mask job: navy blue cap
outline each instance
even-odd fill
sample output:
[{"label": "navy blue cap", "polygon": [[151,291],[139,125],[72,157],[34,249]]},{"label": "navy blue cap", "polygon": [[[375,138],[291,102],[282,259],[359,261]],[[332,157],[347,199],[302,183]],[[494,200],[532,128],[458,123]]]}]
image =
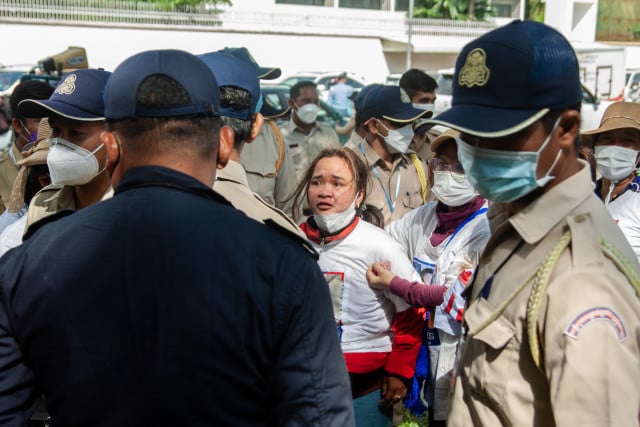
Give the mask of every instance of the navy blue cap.
[{"label": "navy blue cap", "polygon": [[251,64],[258,78],[264,80],[272,80],[280,77],[281,73],[280,68],[272,67],[260,67],[253,57],[245,47],[233,48],[226,47],[219,51],[225,53]]},{"label": "navy blue cap", "polygon": [[408,124],[426,115],[431,116],[432,112],[426,110],[414,108],[408,96],[404,95],[399,86],[395,85],[387,85],[373,84],[363,88],[354,103],[356,110],[360,115],[363,124],[372,118],[382,118],[400,124]]},{"label": "navy blue cap", "polygon": [[42,117],[59,116],[78,121],[99,121],[105,119],[105,109],[103,96],[106,83],[112,73],[103,70],[95,69],[81,69],[65,74],[48,100],[25,99],[18,104],[18,114],[25,117]]},{"label": "navy blue cap", "polygon": [[230,55],[220,52],[209,52],[198,56],[209,68],[213,73],[219,87],[230,86],[236,87],[244,90],[250,93],[250,107],[242,111],[226,106],[221,106],[220,115],[245,120],[252,118],[256,108],[258,100],[261,95],[259,81],[253,69],[248,63]]},{"label": "navy blue cap", "polygon": [[[179,50],[152,50],[136,54],[123,61],[114,71],[105,88],[105,118],[112,120],[121,120],[142,117],[215,116],[219,116],[220,102],[219,89],[214,76],[206,65],[193,54]],[[162,75],[172,78],[184,88],[189,97],[189,102],[185,104],[162,107],[152,107],[141,105],[137,102],[137,96],[138,88],[144,80],[153,75]]]},{"label": "navy blue cap", "polygon": [[551,110],[561,110],[580,104],[582,97],[577,57],[570,43],[556,30],[542,23],[516,20],[509,24],[491,31],[469,43],[464,47],[457,59],[453,78],[452,107],[428,122],[439,124],[476,136],[494,138],[513,134],[531,125]]}]

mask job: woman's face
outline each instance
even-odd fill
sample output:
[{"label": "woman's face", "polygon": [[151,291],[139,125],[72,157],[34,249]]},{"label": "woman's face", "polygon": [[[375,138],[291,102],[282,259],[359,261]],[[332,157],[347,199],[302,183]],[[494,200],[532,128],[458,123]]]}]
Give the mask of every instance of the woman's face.
[{"label": "woman's face", "polygon": [[[318,161],[312,175],[308,188],[307,196],[309,204],[313,214],[318,215],[330,213],[338,213],[347,210],[356,196],[356,192],[352,173],[346,161],[339,157],[325,157]],[[358,194],[357,206],[361,200],[362,196]]]}]

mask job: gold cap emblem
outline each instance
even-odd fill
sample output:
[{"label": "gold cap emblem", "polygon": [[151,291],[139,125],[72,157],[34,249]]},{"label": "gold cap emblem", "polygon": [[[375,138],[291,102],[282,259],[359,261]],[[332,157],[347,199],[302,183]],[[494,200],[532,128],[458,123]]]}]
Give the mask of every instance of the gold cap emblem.
[{"label": "gold cap emblem", "polygon": [[56,87],[55,92],[59,94],[64,94],[68,95],[73,93],[76,88],[75,84],[76,78],[76,74],[71,74],[65,78],[63,82]]},{"label": "gold cap emblem", "polygon": [[486,54],[484,50],[480,48],[474,49],[468,54],[464,65],[460,71],[459,76],[459,85],[464,86],[471,87],[475,85],[483,86],[488,82],[490,71],[485,65],[486,59]]}]

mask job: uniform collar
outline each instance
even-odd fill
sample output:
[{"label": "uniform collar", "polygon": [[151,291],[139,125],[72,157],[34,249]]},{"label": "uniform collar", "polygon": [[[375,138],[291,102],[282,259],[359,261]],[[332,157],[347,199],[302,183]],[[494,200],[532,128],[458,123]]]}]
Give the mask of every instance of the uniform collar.
[{"label": "uniform collar", "polygon": [[297,132],[306,136],[311,136],[318,128],[318,121],[314,122],[312,128],[308,134],[301,132],[294,121],[293,117],[293,113],[292,111],[291,116],[291,117],[288,123],[287,124],[287,129],[291,135],[293,132]]},{"label": "uniform collar", "polygon": [[539,241],[545,236],[573,210],[591,196],[594,190],[594,185],[591,177],[588,162],[579,159],[582,169],[578,172],[539,197],[519,212],[507,219],[526,243],[533,244]]},{"label": "uniform collar", "polygon": [[232,181],[243,185],[249,187],[248,181],[246,175],[244,168],[241,164],[233,160],[229,160],[226,166],[222,169],[217,171],[216,180]]}]

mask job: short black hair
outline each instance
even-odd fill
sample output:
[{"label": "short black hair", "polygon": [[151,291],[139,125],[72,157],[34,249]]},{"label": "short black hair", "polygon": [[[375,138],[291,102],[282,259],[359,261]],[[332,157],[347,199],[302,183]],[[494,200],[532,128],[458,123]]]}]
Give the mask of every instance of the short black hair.
[{"label": "short black hair", "polygon": [[434,78],[419,69],[411,69],[403,73],[399,81],[399,85],[412,99],[419,91],[426,92],[435,92],[438,86]]},{"label": "short black hair", "polygon": [[45,100],[49,98],[54,91],[54,87],[44,81],[38,80],[27,80],[17,85],[11,95],[9,100],[11,112],[14,117],[21,120],[25,117],[18,114],[18,104],[23,100],[28,99]]},{"label": "short black hair", "polygon": [[[155,151],[162,152],[168,149],[182,150],[190,148],[198,151],[201,156],[208,157],[216,153],[219,140],[220,118],[200,115],[190,116],[148,117],[120,120],[106,120],[105,127],[108,131],[115,131],[120,133],[125,137],[127,146],[130,152],[142,153]],[[137,104],[153,108],[164,108],[189,104],[190,96],[184,87],[176,80],[166,75],[160,74],[155,74],[148,77],[139,85],[136,95]]]},{"label": "short black hair", "polygon": [[307,87],[312,87],[317,90],[317,86],[313,81],[307,80],[302,80],[293,85],[290,89],[290,99],[294,100],[298,98],[300,96],[301,90],[302,88]]},{"label": "short black hair", "polygon": [[[246,90],[233,86],[221,86],[220,91],[221,96],[220,101],[223,108],[227,107],[240,112],[249,110],[251,102],[251,94]],[[242,119],[230,117],[222,115],[221,117],[223,126],[228,126],[232,128],[234,132],[234,145],[238,146],[244,142],[250,137],[253,121],[253,115],[247,119]]]}]

